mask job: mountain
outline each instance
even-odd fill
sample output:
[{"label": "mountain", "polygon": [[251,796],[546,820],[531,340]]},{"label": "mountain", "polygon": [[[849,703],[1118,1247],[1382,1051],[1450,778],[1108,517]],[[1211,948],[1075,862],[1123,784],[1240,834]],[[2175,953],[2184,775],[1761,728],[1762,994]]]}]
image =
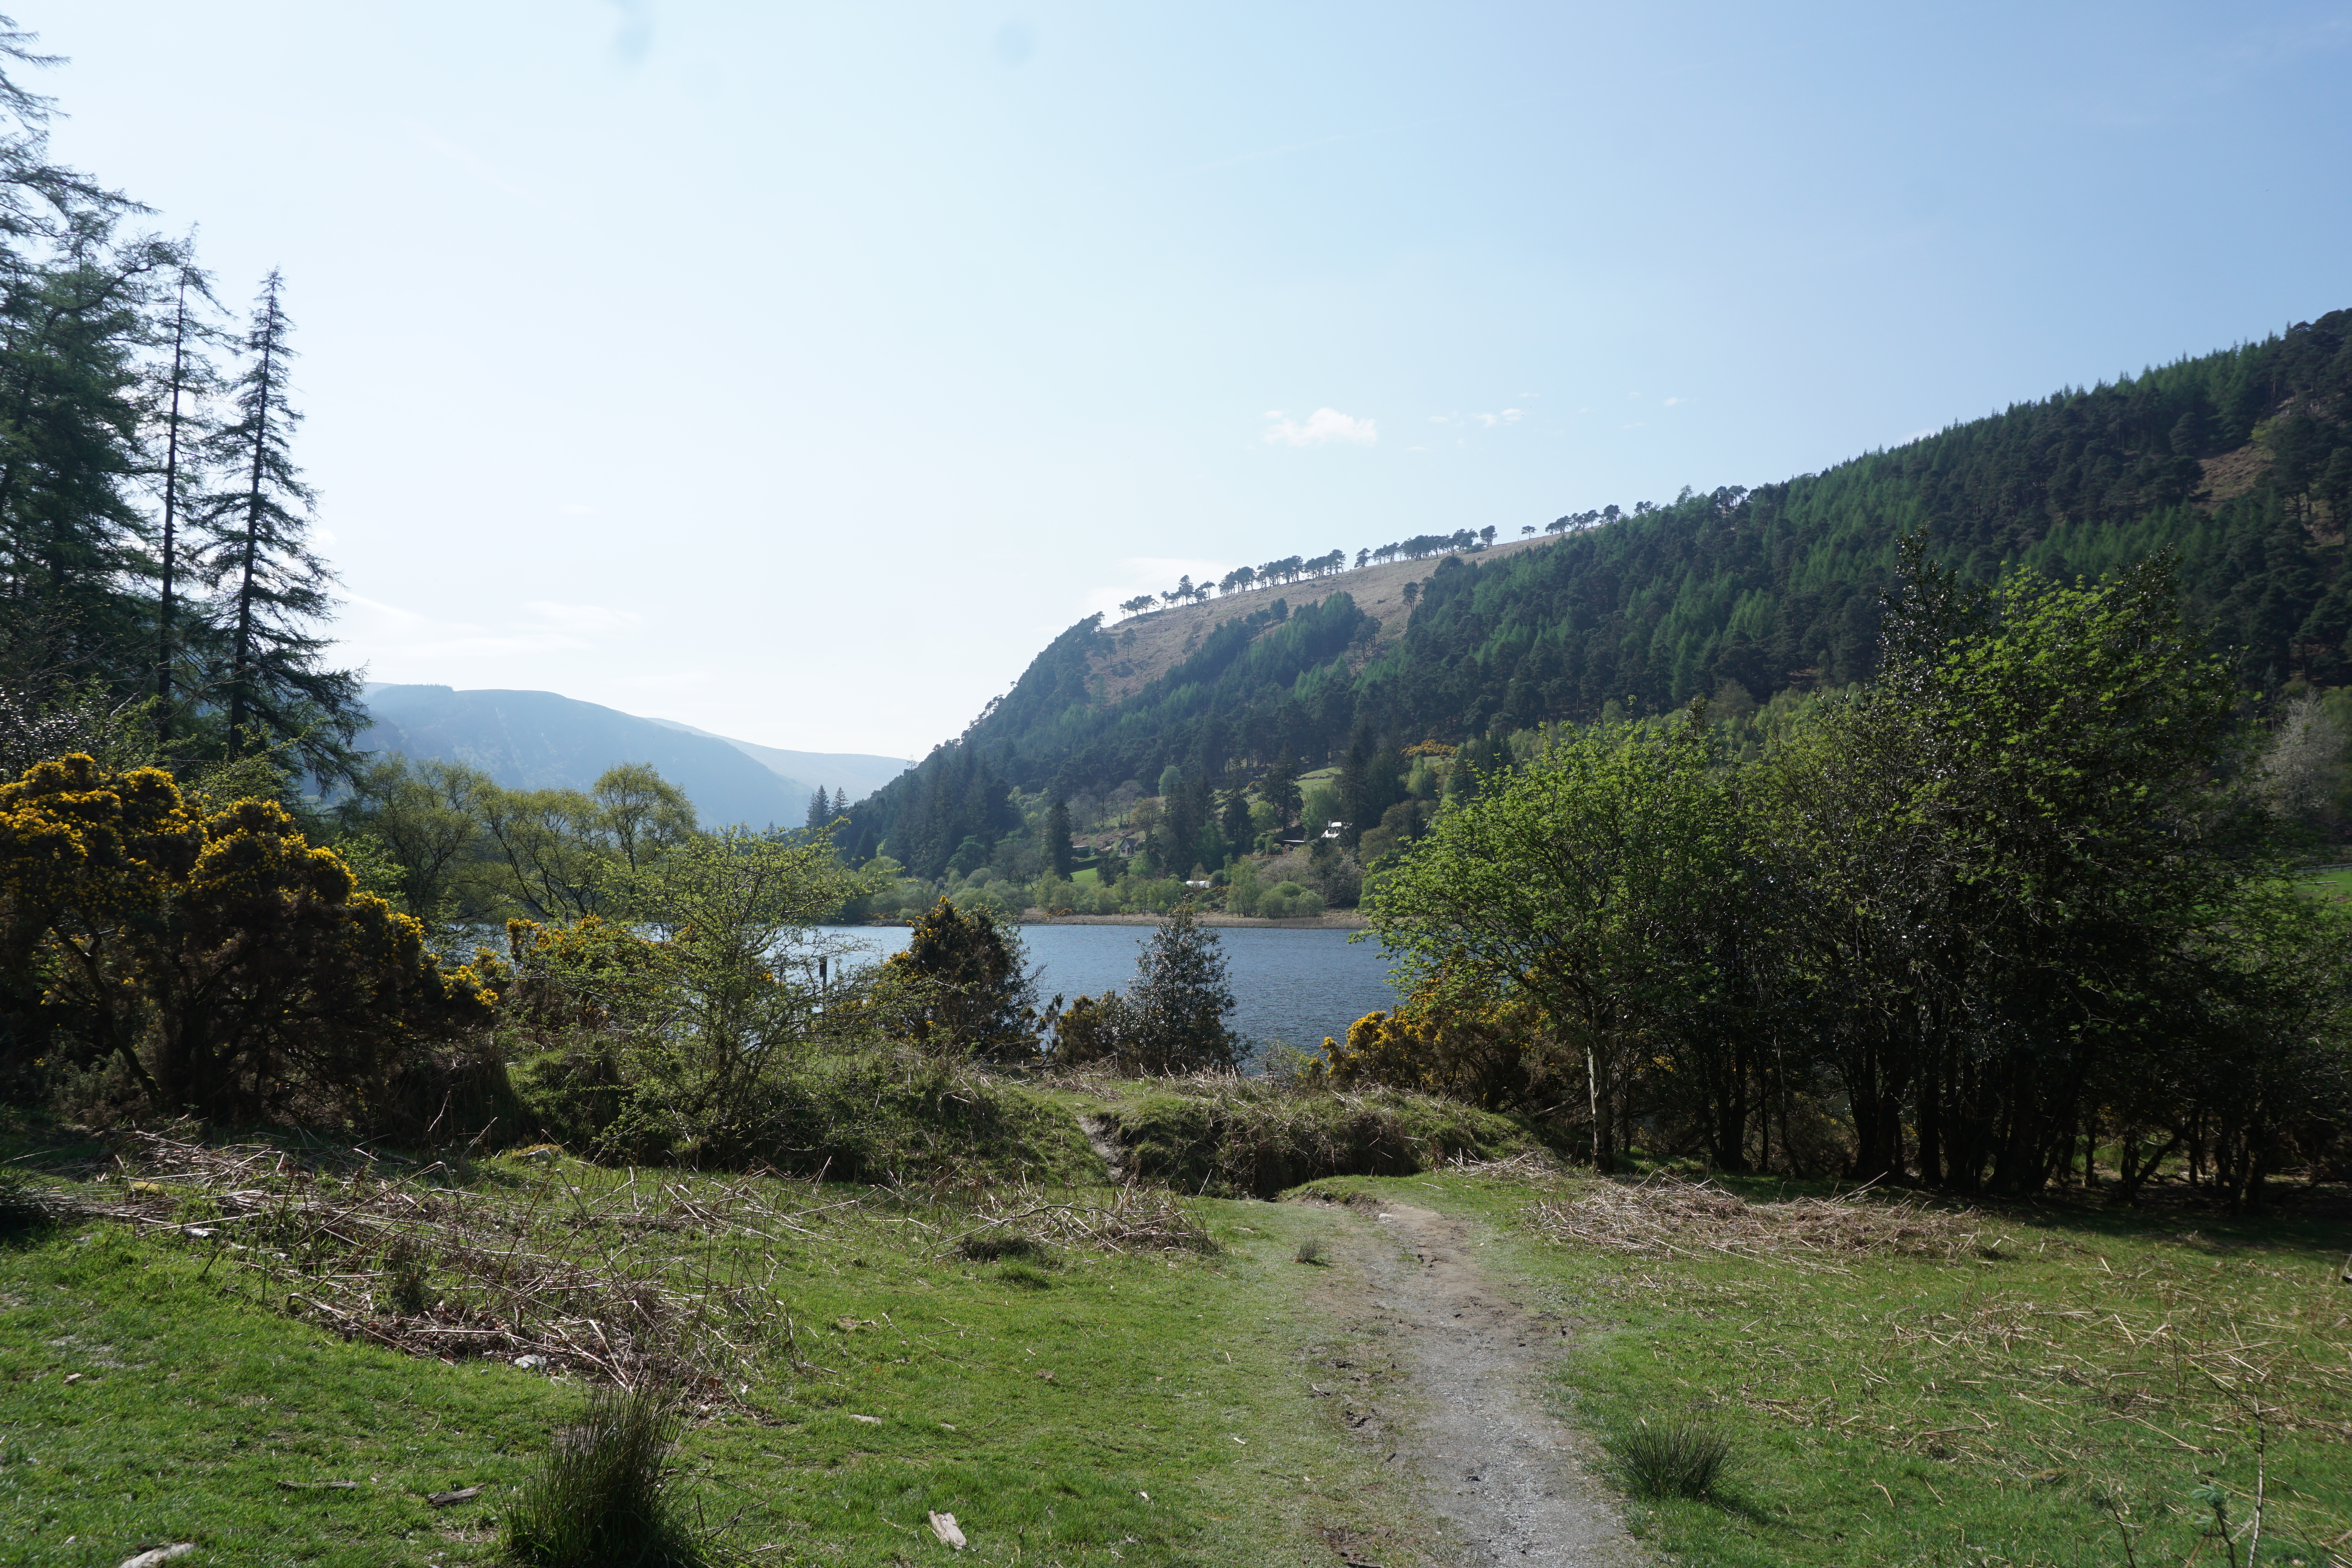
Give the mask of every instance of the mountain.
[{"label": "mountain", "polygon": [[1603,713],[1663,710],[1735,683],[1758,701],[1782,689],[1846,684],[1873,668],[1880,594],[1893,584],[1901,538],[1924,529],[1937,560],[1978,582],[2018,563],[2062,576],[2095,574],[2162,548],[2175,552],[2187,604],[2256,684],[2352,682],[2352,575],[2341,571],[2352,500],[2352,311],[2338,310],[2267,339],[2084,389],[2071,389],[1811,475],[1568,519],[1564,537],[1480,551],[1464,533],[1443,557],[1243,591],[1108,627],[1092,616],[1064,632],[965,731],[856,808],[847,845],[887,850],[928,876],[964,837],[1008,832],[1007,790],[1106,791],[1132,779],[1150,792],[1167,766],[1215,778],[1230,765],[1273,766]]},{"label": "mountain", "polygon": [[782,774],[722,739],[544,691],[462,690],[436,685],[375,685],[364,693],[371,723],[357,741],[361,749],[469,763],[509,788],[587,788],[608,768],[622,763],[647,763],[687,793],[705,823],[799,826],[816,784]]},{"label": "mountain", "polygon": [[819,753],[769,747],[715,734],[677,721],[656,718],[646,721],[686,733],[720,741],[789,780],[807,779],[832,791],[846,790],[853,798],[863,798],[907,770],[909,763],[906,759],[858,753]]}]

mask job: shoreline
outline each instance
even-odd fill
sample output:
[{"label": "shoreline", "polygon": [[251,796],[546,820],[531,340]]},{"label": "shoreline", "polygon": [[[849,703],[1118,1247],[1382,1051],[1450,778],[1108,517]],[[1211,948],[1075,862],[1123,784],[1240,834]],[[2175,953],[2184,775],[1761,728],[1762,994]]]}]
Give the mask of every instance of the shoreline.
[{"label": "shoreline", "polygon": [[[1369,921],[1356,910],[1341,910],[1307,917],[1275,919],[1239,916],[1222,912],[1197,912],[1195,918],[1202,927],[1315,930],[1369,930]],[[1170,917],[1150,913],[1051,916],[1034,910],[1025,912],[1017,924],[1027,925],[1160,925]]]},{"label": "shoreline", "polygon": [[[1316,916],[1278,919],[1238,916],[1222,912],[1197,912],[1196,921],[1202,927],[1355,931],[1370,929],[1370,922],[1357,910],[1339,910]],[[1108,925],[1158,926],[1171,917],[1145,912],[1095,915],[1050,916],[1032,908],[1013,923],[1019,925]],[[899,921],[865,922],[875,928],[907,926],[912,922]]]}]

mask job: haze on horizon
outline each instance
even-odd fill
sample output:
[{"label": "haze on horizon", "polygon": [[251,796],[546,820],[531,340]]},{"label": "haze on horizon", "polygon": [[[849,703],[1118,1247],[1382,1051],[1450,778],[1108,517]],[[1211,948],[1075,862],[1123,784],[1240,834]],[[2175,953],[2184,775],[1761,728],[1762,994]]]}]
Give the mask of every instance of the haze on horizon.
[{"label": "haze on horizon", "polygon": [[153,206],[165,231],[194,226],[232,310],[278,265],[299,330],[299,459],[322,494],[320,547],[343,575],[343,656],[381,681],[544,689],[787,749],[914,754],[955,733],[1072,620],[1188,573],[1492,523],[1507,537],[1567,511],[1788,477],[2027,398],[2242,341],[2349,303],[2352,5],[1998,6],[1897,14],[1862,5],[1099,7],[1059,5],[857,7],[556,0],[374,10],[240,0],[206,7],[113,0],[16,11],[68,66],[26,79],[60,101],[56,153]]}]

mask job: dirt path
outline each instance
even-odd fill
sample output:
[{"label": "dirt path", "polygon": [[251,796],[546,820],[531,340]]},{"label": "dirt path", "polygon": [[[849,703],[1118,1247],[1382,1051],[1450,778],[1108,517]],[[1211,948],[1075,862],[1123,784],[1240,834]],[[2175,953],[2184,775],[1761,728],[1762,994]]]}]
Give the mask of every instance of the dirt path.
[{"label": "dirt path", "polygon": [[1591,1468],[1598,1450],[1546,1412],[1539,1381],[1569,1332],[1555,1314],[1528,1312],[1478,1268],[1474,1226],[1423,1208],[1391,1203],[1377,1209],[1355,1209],[1343,1232],[1348,1269],[1336,1272],[1329,1307],[1358,1336],[1370,1336],[1391,1353],[1398,1380],[1381,1388],[1362,1378],[1369,1405],[1347,1417],[1361,1435],[1385,1444],[1397,1465],[1408,1467],[1429,1510],[1454,1522],[1466,1545],[1465,1561],[1479,1565],[1601,1565],[1625,1568],[1646,1562]]}]

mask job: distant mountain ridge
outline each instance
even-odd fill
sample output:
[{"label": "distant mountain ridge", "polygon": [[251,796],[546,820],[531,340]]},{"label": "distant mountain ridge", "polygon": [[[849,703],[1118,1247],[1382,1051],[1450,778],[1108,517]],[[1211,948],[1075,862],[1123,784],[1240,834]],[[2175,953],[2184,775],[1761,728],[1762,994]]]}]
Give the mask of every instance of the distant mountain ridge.
[{"label": "distant mountain ridge", "polygon": [[[866,794],[907,764],[895,759],[852,754],[794,752],[730,740],[668,721],[648,719],[546,691],[456,689],[438,685],[379,684],[363,694],[372,721],[356,742],[362,750],[467,763],[509,788],[587,788],[608,768],[625,763],[648,763],[688,795],[706,825],[801,826],[817,787]],[[805,772],[788,772],[777,763],[806,763]]]},{"label": "distant mountain ridge", "polygon": [[817,780],[832,790],[846,789],[854,801],[879,788],[911,765],[910,760],[860,753],[821,753],[771,747],[719,735],[672,720],[651,718],[646,721],[688,734],[721,741],[785,778]]}]

